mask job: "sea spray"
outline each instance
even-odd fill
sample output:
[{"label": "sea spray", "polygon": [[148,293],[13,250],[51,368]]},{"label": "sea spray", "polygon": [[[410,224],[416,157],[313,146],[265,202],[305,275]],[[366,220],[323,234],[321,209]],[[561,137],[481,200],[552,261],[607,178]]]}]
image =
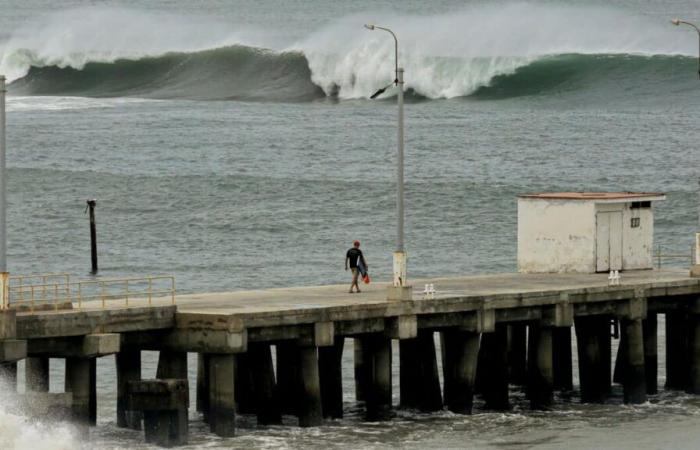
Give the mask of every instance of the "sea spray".
[{"label": "sea spray", "polygon": [[66,423],[54,422],[44,417],[33,417],[27,414],[18,396],[14,394],[14,390],[5,379],[0,378],[0,403],[2,407],[0,411],[0,449],[7,450],[75,450],[84,446],[77,437],[75,428]]}]

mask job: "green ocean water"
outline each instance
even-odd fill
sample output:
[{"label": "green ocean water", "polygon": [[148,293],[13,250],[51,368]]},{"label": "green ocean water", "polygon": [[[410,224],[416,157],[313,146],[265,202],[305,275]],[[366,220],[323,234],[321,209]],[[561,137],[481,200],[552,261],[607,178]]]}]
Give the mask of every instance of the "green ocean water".
[{"label": "green ocean water", "polygon": [[[363,29],[366,21],[390,26],[397,32],[408,92],[406,110],[406,241],[410,277],[508,272],[516,269],[516,195],[549,190],[635,190],[667,192],[667,199],[656,208],[655,240],[665,252],[688,254],[697,225],[699,162],[697,126],[700,108],[696,33],[669,23],[674,16],[700,22],[700,10],[696,1],[529,2],[383,1],[92,1],[0,0],[0,72],[8,76],[8,265],[11,273],[68,272],[87,279],[90,266],[86,199],[96,197],[101,278],[173,273],[182,293],[346,282],[342,256],[353,239],[360,239],[376,279],[389,279],[395,235],[396,104],[391,90],[382,100],[369,101],[370,94],[393,79],[393,43],[388,35]],[[512,415],[479,413],[471,417],[402,415],[387,424],[365,425],[351,406],[351,351],[346,351],[348,418],[313,431],[287,427],[260,430],[243,419],[240,437],[223,441],[210,435],[199,421],[193,424],[193,447],[383,447],[626,448],[694,448],[700,408],[694,399],[665,392],[642,407],[586,407],[562,400],[551,413],[529,413],[523,399]],[[114,427],[113,361],[100,361],[100,426],[88,446],[108,448],[140,446],[140,436]],[[49,440],[46,448],[71,448],[75,441]],[[60,388],[60,361],[53,367]]]}]

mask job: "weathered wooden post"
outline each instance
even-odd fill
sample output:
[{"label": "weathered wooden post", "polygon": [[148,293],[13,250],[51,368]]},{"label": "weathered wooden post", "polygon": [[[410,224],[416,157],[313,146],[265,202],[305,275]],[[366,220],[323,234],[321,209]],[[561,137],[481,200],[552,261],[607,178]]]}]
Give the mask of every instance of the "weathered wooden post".
[{"label": "weathered wooden post", "polygon": [[91,273],[95,275],[98,271],[97,246],[96,241],[96,228],[95,213],[96,199],[91,199],[86,201],[89,212],[90,229],[91,249]]}]

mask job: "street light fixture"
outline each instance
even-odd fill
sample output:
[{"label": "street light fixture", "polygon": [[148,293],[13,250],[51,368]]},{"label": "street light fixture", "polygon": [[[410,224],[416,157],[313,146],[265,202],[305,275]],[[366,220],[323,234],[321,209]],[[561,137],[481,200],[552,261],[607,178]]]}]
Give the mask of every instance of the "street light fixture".
[{"label": "street light fixture", "polygon": [[391,29],[371,24],[364,24],[368,30],[382,30],[391,34],[395,43],[395,78],[393,82],[373,94],[370,98],[374,99],[386,91],[390,86],[394,85],[398,87],[398,146],[397,169],[397,245],[393,257],[393,284],[389,291],[389,299],[400,300],[410,300],[412,293],[411,287],[406,285],[406,254],[404,246],[404,92],[403,69],[398,66],[398,38]]},{"label": "street light fixture", "polygon": [[[691,268],[690,272],[691,276],[696,277],[700,277],[700,206],[699,204],[698,217],[698,230],[695,237],[695,258],[694,265],[691,260]],[[671,20],[671,23],[677,26],[683,24],[692,27],[697,32],[699,41],[698,64],[698,73],[700,77],[700,28],[694,24],[677,18]]]},{"label": "street light fixture", "polygon": [[700,28],[694,24],[693,23],[682,20],[676,18],[672,20],[671,19],[671,23],[677,26],[683,24],[691,27],[694,28],[698,35],[699,41],[698,65],[698,73],[700,77]]}]

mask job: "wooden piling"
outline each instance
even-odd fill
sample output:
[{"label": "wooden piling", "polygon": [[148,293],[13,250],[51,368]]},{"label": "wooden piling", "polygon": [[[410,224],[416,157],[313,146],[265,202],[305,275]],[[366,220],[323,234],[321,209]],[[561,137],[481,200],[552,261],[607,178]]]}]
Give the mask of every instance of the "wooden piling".
[{"label": "wooden piling", "polygon": [[27,391],[40,392],[49,392],[49,357],[29,357],[25,359],[25,383]]},{"label": "wooden piling", "polygon": [[572,342],[571,327],[556,327],[552,329],[552,341],[553,375],[553,389],[561,391],[569,391],[573,390],[573,375],[572,352]]},{"label": "wooden piling", "polygon": [[235,356],[231,354],[210,354],[208,358],[209,370],[209,420],[210,430],[217,435],[224,437],[235,436],[236,409],[235,394]]},{"label": "wooden piling", "polygon": [[342,365],[342,357],[344,345],[344,338],[337,337],[333,346],[319,347],[319,371],[323,418],[329,418],[338,419],[343,417]]},{"label": "wooden piling", "polygon": [[300,360],[299,366],[301,379],[301,399],[299,407],[299,426],[306,427],[318,426],[322,424],[322,407],[317,348],[314,346],[300,346],[298,352]]},{"label": "wooden piling", "polygon": [[526,385],[527,375],[527,325],[524,323],[515,323],[508,326],[508,355],[509,377],[509,384],[521,386]]},{"label": "wooden piling", "polygon": [[248,343],[248,360],[250,372],[253,376],[253,387],[255,395],[256,411],[258,424],[262,425],[281,424],[281,411],[276,389],[276,383],[271,351],[269,343]]},{"label": "wooden piling", "polygon": [[675,311],[666,313],[666,324],[665,328],[666,336],[666,379],[665,388],[671,390],[686,390],[688,385],[689,367],[689,348],[688,317],[687,313]]},{"label": "wooden piling", "polygon": [[542,326],[536,323],[530,323],[528,333],[528,386],[527,390],[532,409],[549,409],[553,403],[553,371],[552,348],[552,328]]},{"label": "wooden piling", "polygon": [[127,409],[128,401],[128,383],[132,381],[137,381],[141,380],[141,354],[140,350],[123,349],[115,355],[117,375],[117,426],[137,430],[141,430],[141,421],[144,415],[139,411],[132,411]]},{"label": "wooden piling", "polygon": [[477,375],[481,380],[481,394],[485,402],[485,409],[501,411],[510,410],[509,395],[508,371],[507,336],[507,326],[504,324],[496,324],[494,332],[482,334],[477,371]]},{"label": "wooden piling", "polygon": [[478,333],[452,329],[441,332],[443,356],[444,402],[449,410],[458,414],[472,414],[473,398],[480,337]]}]

